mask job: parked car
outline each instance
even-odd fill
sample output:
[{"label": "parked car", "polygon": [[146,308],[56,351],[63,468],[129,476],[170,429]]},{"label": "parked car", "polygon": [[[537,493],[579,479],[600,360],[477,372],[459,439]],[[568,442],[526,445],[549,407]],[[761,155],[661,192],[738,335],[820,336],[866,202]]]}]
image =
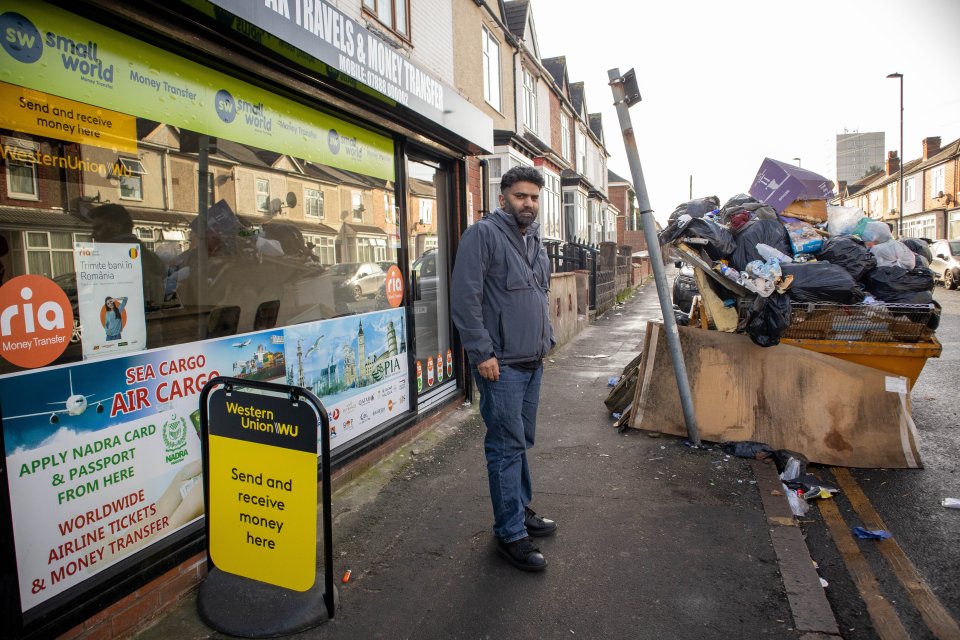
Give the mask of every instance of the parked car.
[{"label": "parked car", "polygon": [[674,305],[685,313],[689,313],[691,309],[693,297],[699,294],[698,290],[694,277],[693,267],[681,261],[677,261],[675,265],[679,270],[674,280],[672,297]]},{"label": "parked car", "polygon": [[369,262],[361,263],[342,263],[331,266],[324,276],[329,277],[334,287],[334,294],[336,298],[343,300],[351,300],[358,301],[366,297],[374,297],[380,285],[385,279],[385,274],[383,270],[377,263]]},{"label": "parked car", "polygon": [[935,240],[931,247],[932,259],[930,263],[930,267],[936,281],[942,282],[945,287],[952,290],[957,288],[960,283],[960,240],[942,240]]}]

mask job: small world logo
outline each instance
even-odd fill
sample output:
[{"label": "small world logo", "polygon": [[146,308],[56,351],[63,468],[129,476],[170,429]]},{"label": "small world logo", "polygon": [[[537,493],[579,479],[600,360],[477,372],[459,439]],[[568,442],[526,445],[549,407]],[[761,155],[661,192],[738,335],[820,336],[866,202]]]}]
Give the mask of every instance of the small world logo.
[{"label": "small world logo", "polygon": [[162,435],[165,448],[167,453],[165,460],[169,464],[175,464],[181,462],[187,455],[186,446],[187,424],[186,418],[178,417],[175,413],[169,420],[164,423],[162,430]]},{"label": "small world logo", "polygon": [[231,93],[225,89],[221,89],[215,95],[215,109],[219,118],[225,123],[229,123],[233,122],[236,116],[236,103]]},{"label": "small world logo", "polygon": [[43,43],[39,31],[31,21],[19,13],[13,12],[5,12],[0,17],[0,35],[3,49],[16,60],[22,63],[30,64],[39,60],[43,51]]},{"label": "small world logo", "polygon": [[330,129],[328,135],[328,145],[332,153],[337,154],[339,153],[341,145],[340,136],[338,132],[334,129]]}]

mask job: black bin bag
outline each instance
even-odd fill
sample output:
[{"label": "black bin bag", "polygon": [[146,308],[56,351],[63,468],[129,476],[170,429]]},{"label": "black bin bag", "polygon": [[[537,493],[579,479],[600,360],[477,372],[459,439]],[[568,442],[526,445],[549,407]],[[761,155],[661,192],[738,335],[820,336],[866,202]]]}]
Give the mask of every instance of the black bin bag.
[{"label": "black bin bag", "polygon": [[862,242],[851,236],[832,236],[826,240],[821,251],[817,255],[818,260],[825,261],[844,268],[857,282],[861,281],[866,274],[877,266],[876,258]]},{"label": "black bin bag", "polygon": [[934,281],[932,272],[927,267],[919,267],[909,270],[899,266],[876,267],[868,273],[865,282],[867,291],[879,300],[887,303],[898,304],[931,304],[933,300]]},{"label": "black bin bag", "polygon": [[706,214],[719,208],[720,202],[718,196],[710,196],[708,197],[691,200],[678,205],[668,218],[668,224],[673,224],[677,219],[683,215],[689,215],[693,218],[701,218]]},{"label": "black bin bag", "polygon": [[736,246],[733,236],[726,228],[706,218],[693,218],[684,223],[674,223],[667,227],[660,235],[661,246],[677,239],[690,238],[700,238],[708,241],[706,245],[701,245],[713,261],[727,258]]},{"label": "black bin bag", "polygon": [[790,325],[791,319],[791,310],[789,298],[785,295],[774,293],[767,297],[756,296],[751,303],[745,320],[738,330],[745,330],[754,343],[762,347],[770,347],[779,344],[782,335]]},{"label": "black bin bag", "polygon": [[756,244],[766,244],[789,256],[793,255],[786,229],[779,220],[757,219],[742,230],[735,238],[735,248],[730,255],[730,264],[739,271],[743,270],[749,262],[756,260],[764,261],[756,248]]},{"label": "black bin bag", "polygon": [[792,274],[793,280],[787,294],[791,300],[799,302],[827,302],[841,304],[858,304],[864,300],[865,294],[845,268],[828,262],[801,263],[781,264],[784,279]]}]

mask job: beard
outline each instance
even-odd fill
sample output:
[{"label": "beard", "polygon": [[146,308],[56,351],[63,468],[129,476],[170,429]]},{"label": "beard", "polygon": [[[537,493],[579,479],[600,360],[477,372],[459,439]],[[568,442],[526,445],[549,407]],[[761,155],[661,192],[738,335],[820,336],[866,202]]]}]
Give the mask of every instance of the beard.
[{"label": "beard", "polygon": [[519,210],[515,208],[508,202],[504,202],[502,209],[513,216],[521,230],[528,228],[536,219],[538,215],[538,210],[536,209],[524,208]]}]

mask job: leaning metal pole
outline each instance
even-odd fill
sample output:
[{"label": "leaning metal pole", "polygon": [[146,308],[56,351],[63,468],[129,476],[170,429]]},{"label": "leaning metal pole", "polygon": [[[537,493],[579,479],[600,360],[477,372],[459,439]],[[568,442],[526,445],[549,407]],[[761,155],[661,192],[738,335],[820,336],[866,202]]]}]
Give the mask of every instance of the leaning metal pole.
[{"label": "leaning metal pole", "polygon": [[[677,326],[671,299],[654,219],[647,192],[628,107],[640,100],[633,69],[622,77],[617,67],[608,71],[608,75],[630,166],[634,187],[637,194],[644,234],[653,271],[667,337],[689,440],[695,445],[700,446],[699,432]],[[626,84],[630,84],[631,96],[627,97]]]}]

